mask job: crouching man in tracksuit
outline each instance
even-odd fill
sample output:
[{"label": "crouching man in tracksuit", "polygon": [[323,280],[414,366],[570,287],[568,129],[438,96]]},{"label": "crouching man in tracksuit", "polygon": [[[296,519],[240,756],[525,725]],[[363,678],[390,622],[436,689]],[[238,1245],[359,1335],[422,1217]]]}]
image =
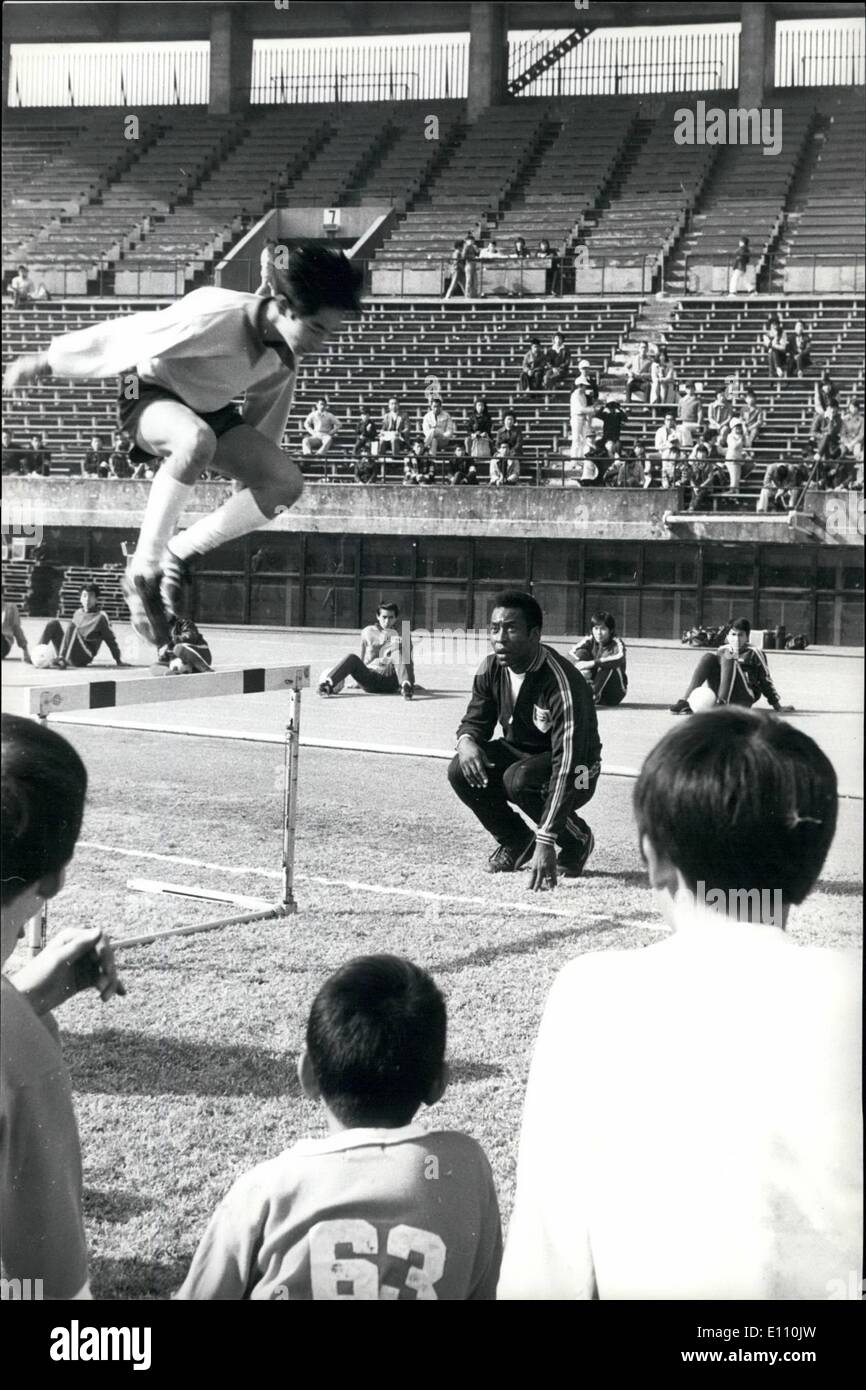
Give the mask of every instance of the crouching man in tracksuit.
[{"label": "crouching man in tracksuit", "polygon": [[[471,700],[458,731],[457,751],[447,773],[453,789],[498,842],[488,864],[489,872],[512,872],[531,860],[530,889],[555,888],[558,873],[571,877],[580,875],[595,845],[591,829],[576,812],[593,797],[600,771],[601,746],[592,692],[584,679],[567,659],[541,642],[542,610],[532,595],[510,590],[496,597],[489,625],[493,651],[476,672]],[[508,802],[523,811],[536,826],[533,832]],[[492,740],[497,722],[501,725],[503,738]]]}]

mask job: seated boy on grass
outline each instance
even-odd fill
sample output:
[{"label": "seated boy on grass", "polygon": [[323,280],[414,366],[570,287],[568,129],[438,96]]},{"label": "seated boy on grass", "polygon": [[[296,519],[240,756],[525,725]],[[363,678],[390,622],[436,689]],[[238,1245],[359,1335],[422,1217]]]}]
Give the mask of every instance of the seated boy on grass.
[{"label": "seated boy on grass", "polygon": [[298,1074],[305,1095],[322,1100],[329,1130],[327,1138],[308,1139],[240,1176],[216,1210],[196,1252],[178,1298],[188,1300],[493,1300],[501,1257],[501,1224],[489,1161],[476,1141],[454,1130],[424,1129],[412,1121],[421,1104],[435,1105],[446,1089],[446,1004],[430,975],[407,960],[384,954],[350,960],[326,981],[313,1002]]},{"label": "seated boy on grass", "polygon": [[[126,991],[117,975],[109,939],[96,928],[59,931],[37,957],[22,965],[11,978],[2,975],[0,1126],[0,1244],[3,1279],[41,1280],[41,1296],[47,1299],[89,1298],[87,1255],[81,1208],[82,1182],[80,1147],[70,1084],[50,1010],[80,990],[92,985],[104,1000]],[[65,738],[31,720],[3,714],[0,729],[2,760],[2,957],[4,967],[28,921],[39,913],[44,902],[59,892],[80,831],[88,776],[79,756]]]},{"label": "seated boy on grass", "polygon": [[772,715],[730,707],[696,715],[651,750],[636,781],[634,803],[639,843],[659,909],[672,934],[650,946],[585,953],[566,966],[555,982],[542,1020],[527,1088],[514,1209],[498,1292],[502,1299],[796,1300],[836,1298],[862,1257],[862,1126],[860,1089],[861,961],[856,952],[811,943],[808,927],[791,940],[790,917],[819,879],[837,825],[837,777],[827,757],[806,734]]}]

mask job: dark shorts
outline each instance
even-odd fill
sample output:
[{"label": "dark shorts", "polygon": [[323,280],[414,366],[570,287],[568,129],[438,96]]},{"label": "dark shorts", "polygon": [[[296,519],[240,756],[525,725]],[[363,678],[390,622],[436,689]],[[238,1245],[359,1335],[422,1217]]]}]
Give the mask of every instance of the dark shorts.
[{"label": "dark shorts", "polygon": [[[172,401],[183,405],[192,410],[179,396],[160,386],[142,380],[136,372],[124,373],[119,385],[117,408],[118,428],[130,436],[133,442],[129,454],[130,462],[137,464],[157,456],[153,451],[137,442],[136,435],[141,414],[147,406],[161,400]],[[208,425],[217,438],[244,422],[239,407],[232,402],[215,411],[205,412],[193,410],[194,414]],[[137,387],[133,399],[129,399],[130,381],[135,381]]]}]

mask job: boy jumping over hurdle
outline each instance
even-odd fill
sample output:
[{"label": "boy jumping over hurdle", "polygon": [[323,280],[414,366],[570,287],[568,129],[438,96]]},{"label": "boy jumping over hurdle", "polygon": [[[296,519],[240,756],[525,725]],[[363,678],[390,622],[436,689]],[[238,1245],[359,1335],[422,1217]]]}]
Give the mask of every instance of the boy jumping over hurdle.
[{"label": "boy jumping over hurdle", "polygon": [[298,1075],[304,1094],[323,1103],[329,1132],[326,1138],[307,1139],[239,1177],[212,1217],[178,1296],[181,1300],[324,1301],[369,1300],[414,1301],[493,1301],[502,1257],[500,1218],[490,1164],[474,1139],[448,1128],[425,1129],[412,1121],[422,1104],[435,1105],[447,1086],[445,1001],[430,974],[405,959],[381,954],[352,960],[327,979],[312,1004]]},{"label": "boy jumping over hurdle", "polygon": [[[327,337],[338,332],[345,315],[359,313],[360,271],[334,247],[308,246],[293,251],[282,280],[288,293],[261,297],[210,286],[198,289],[163,310],[135,314],[52,339],[47,351],[17,359],[8,369],[3,383],[7,392],[53,376],[84,379],[121,375],[117,422],[133,439],[132,459],[155,458],[162,461],[152,484],[134,556],[124,581],[124,591],[135,631],[160,649],[169,644],[171,619],[187,617],[185,592],[190,560],[265,525],[278,512],[292,507],[304,487],[300,470],[280,449],[294,394],[298,358],[318,351]],[[191,500],[194,485],[205,468],[233,478],[240,487],[221,507],[174,536],[176,523]],[[239,394],[245,396],[241,408],[232,403]]]}]

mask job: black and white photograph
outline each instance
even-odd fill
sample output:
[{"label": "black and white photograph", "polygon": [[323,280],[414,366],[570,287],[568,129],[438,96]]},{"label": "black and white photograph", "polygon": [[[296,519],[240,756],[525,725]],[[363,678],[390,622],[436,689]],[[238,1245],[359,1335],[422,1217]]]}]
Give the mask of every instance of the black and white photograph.
[{"label": "black and white photograph", "polygon": [[[862,1030],[866,20],[862,3],[382,0],[84,3],[15,0],[2,6],[2,1096],[0,1100],[0,1293],[34,1327],[32,1356],[47,1375],[102,1361],[149,1373],[221,1366],[220,1320],[208,1313],[188,1347],[181,1302],[399,1300],[591,1302],[576,1342],[626,1369],[737,1362],[836,1369],[863,1293]],[[282,1322],[265,1318],[261,1355],[280,1345]]]}]

